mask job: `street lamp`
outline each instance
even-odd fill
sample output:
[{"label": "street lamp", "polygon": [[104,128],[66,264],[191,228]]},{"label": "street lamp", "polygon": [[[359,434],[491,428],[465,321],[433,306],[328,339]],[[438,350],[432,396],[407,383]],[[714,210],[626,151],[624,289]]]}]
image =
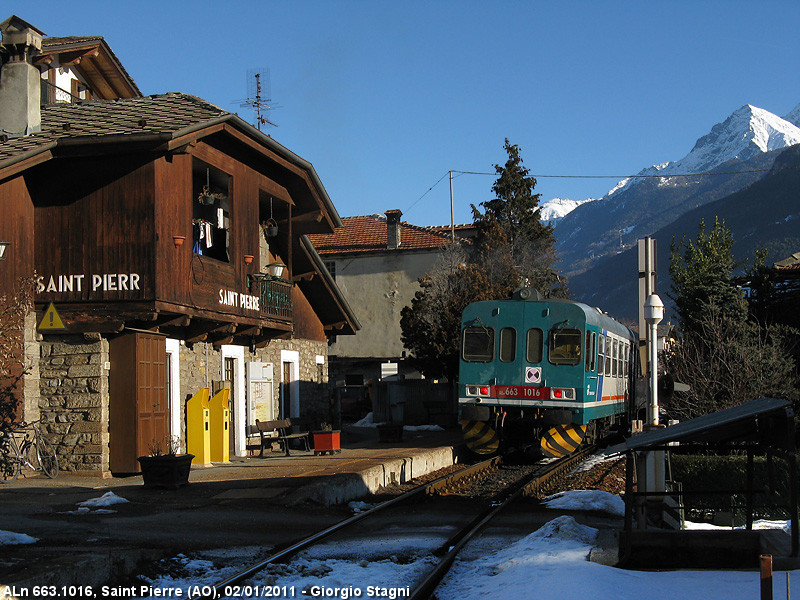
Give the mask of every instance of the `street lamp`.
[{"label": "street lamp", "polygon": [[658,401],[657,378],[658,359],[657,356],[657,327],[663,318],[664,312],[664,305],[658,294],[652,294],[647,297],[644,307],[644,317],[649,329],[648,342],[649,367],[650,375],[650,400],[648,420],[650,425],[659,425],[659,410]]}]

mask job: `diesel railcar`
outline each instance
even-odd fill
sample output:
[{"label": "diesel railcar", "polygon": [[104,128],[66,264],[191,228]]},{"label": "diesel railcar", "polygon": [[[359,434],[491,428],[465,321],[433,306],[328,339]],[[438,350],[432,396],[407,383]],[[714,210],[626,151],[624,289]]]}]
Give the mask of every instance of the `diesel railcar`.
[{"label": "diesel railcar", "polygon": [[515,291],[510,299],[476,302],[466,307],[462,316],[459,398],[460,418],[466,444],[476,454],[492,454],[503,446],[522,447],[539,447],[545,456],[556,457],[571,453],[587,438],[592,439],[610,428],[624,426],[630,418],[639,368],[638,338],[630,329],[599,310],[577,302],[555,299],[544,300],[534,289],[524,288]]}]

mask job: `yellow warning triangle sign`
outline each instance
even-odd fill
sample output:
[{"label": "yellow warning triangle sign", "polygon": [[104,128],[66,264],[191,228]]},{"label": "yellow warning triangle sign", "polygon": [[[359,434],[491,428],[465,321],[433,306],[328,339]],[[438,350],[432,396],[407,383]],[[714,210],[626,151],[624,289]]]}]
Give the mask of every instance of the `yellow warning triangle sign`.
[{"label": "yellow warning triangle sign", "polygon": [[48,307],[41,322],[38,327],[39,331],[46,330],[65,330],[66,326],[57,311],[53,303],[51,302]]}]

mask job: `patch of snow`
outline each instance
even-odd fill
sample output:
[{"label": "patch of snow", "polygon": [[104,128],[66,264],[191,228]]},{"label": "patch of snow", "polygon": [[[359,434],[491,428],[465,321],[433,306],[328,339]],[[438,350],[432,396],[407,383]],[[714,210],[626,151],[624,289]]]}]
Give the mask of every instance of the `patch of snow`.
[{"label": "patch of snow", "polygon": [[553,226],[576,208],[584,204],[597,200],[592,197],[584,200],[573,200],[562,198],[554,198],[540,205],[540,219],[543,223],[553,225]]},{"label": "patch of snow", "polygon": [[[380,425],[387,424],[384,422],[375,422],[374,417],[372,412],[369,412],[364,418],[353,424],[353,427],[372,428],[376,428]],[[445,431],[442,427],[435,425],[426,425],[412,426],[406,425],[402,428],[406,431],[414,432],[415,431]]]},{"label": "patch of snow", "polygon": [[122,503],[127,503],[128,500],[116,495],[114,492],[110,491],[101,496],[78,503],[78,507],[84,507],[93,508],[104,507]]},{"label": "patch of snow", "polygon": [[625,513],[625,505],[623,500],[620,496],[603,491],[597,490],[572,490],[553,495],[545,498],[544,504],[549,508],[568,510],[588,510],[605,512],[615,516],[624,517]]}]

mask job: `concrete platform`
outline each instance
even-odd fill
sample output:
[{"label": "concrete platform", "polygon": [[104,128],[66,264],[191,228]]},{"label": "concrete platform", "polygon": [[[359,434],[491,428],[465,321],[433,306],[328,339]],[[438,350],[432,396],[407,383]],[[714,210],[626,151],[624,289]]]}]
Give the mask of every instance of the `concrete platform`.
[{"label": "concrete platform", "polygon": [[[0,486],[0,530],[26,534],[39,539],[33,544],[3,546],[0,550],[0,597],[7,597],[3,585],[31,588],[35,585],[99,585],[134,572],[138,561],[198,549],[273,545],[289,542],[340,520],[352,512],[345,506],[333,506],[375,492],[383,485],[401,483],[455,463],[461,436],[460,431],[430,432],[405,432],[403,441],[389,444],[379,442],[375,429],[347,430],[341,453],[323,456],[293,449],[289,458],[276,451],[263,457],[235,458],[229,463],[191,469],[190,484],[177,490],[144,488],[141,476],[105,479],[62,473],[53,481],[37,473]],[[99,509],[79,510],[78,503],[101,496],[109,491],[129,501]]]}]

